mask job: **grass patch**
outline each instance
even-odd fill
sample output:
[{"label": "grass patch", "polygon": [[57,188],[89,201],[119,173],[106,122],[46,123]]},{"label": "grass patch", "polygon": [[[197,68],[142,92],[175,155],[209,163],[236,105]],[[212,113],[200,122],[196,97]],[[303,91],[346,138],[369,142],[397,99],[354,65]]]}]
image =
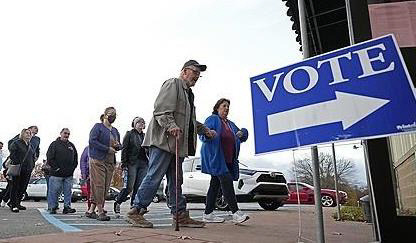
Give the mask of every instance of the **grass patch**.
[{"label": "grass patch", "polygon": [[[341,220],[355,221],[359,221],[361,222],[365,221],[363,209],[359,207],[353,206],[342,206],[341,209]],[[336,219],[337,219],[337,214],[336,210],[333,214],[333,218]]]}]

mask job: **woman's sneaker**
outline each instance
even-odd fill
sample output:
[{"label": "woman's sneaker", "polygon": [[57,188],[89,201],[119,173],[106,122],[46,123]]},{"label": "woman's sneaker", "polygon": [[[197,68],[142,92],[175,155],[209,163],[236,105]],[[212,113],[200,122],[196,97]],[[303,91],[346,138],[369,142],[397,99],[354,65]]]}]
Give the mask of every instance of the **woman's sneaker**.
[{"label": "woman's sneaker", "polygon": [[2,200],[1,199],[0,207],[5,207],[6,206],[6,202]]},{"label": "woman's sneaker", "polygon": [[249,216],[241,211],[239,210],[233,214],[233,218],[232,221],[236,224],[240,224],[244,222],[249,219]]},{"label": "woman's sneaker", "polygon": [[233,219],[233,215],[231,211],[225,211],[223,218],[228,221]]},{"label": "woman's sneaker", "polygon": [[223,223],[225,220],[226,219],[216,216],[213,212],[209,214],[203,214],[202,221],[206,223]]}]

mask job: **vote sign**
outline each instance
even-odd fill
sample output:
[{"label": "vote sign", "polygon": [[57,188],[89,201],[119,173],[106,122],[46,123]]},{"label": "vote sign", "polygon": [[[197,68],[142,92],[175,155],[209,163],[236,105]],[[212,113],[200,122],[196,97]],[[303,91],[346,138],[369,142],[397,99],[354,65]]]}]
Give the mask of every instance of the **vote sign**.
[{"label": "vote sign", "polygon": [[415,89],[410,78],[396,41],[392,34],[308,59],[301,62],[250,78],[251,87],[255,142],[255,154],[343,140],[360,139],[378,137],[416,130],[416,110]]}]

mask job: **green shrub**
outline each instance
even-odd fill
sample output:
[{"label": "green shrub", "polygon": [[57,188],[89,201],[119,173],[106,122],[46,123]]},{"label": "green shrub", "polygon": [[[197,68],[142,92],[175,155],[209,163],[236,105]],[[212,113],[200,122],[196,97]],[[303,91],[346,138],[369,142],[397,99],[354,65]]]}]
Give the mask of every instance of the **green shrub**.
[{"label": "green shrub", "polygon": [[[354,206],[342,206],[341,209],[341,220],[358,221],[365,221],[364,214],[362,208]],[[336,219],[337,219],[337,214],[336,210],[333,214],[333,218]]]},{"label": "green shrub", "polygon": [[400,216],[416,216],[416,210],[414,209],[401,209],[397,208],[397,212],[398,211]]}]

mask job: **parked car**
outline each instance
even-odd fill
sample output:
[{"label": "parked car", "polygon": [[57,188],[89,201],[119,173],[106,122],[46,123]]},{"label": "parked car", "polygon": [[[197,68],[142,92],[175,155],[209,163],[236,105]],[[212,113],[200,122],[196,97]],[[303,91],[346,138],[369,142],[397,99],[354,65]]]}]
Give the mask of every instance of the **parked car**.
[{"label": "parked car", "polygon": [[0,193],[2,193],[3,189],[4,191],[7,185],[7,181],[5,179],[1,181],[0,182]]},{"label": "parked car", "polygon": [[[110,187],[107,194],[105,199],[108,200],[115,200],[118,195],[120,192],[120,190],[115,187]],[[84,183],[80,186],[81,196],[82,199],[86,199],[87,197],[87,185]],[[128,199],[130,199],[130,196],[128,196]]]},{"label": "parked car", "polygon": [[[244,168],[240,168],[240,177],[238,181],[234,181],[234,187],[238,203],[239,202],[257,202],[264,210],[274,210],[283,205],[283,201],[289,197],[289,193],[283,173],[275,170],[267,169]],[[200,158],[191,158],[193,159],[188,159],[183,162],[183,182],[182,191],[188,202],[189,201],[196,201],[205,202],[205,198],[210,184],[210,175],[201,172],[201,163]],[[227,210],[228,206],[220,192],[216,202],[216,207],[221,210]]]},{"label": "parked car", "polygon": [[[46,179],[42,177],[43,178],[34,178],[30,179],[26,192],[23,195],[22,201],[23,200],[33,199],[35,201],[39,201],[43,199],[46,199],[47,194]],[[72,190],[72,202],[75,202],[81,199],[81,191],[78,184],[74,184]],[[0,182],[0,190],[4,190],[7,185],[7,182]],[[63,195],[62,195],[57,199],[63,201]]]},{"label": "parked car", "polygon": [[[298,182],[299,200],[300,204],[315,204],[314,197],[314,187],[306,183]],[[321,199],[323,207],[333,207],[337,205],[336,200],[336,191],[331,189],[321,189]],[[296,182],[288,182],[287,185],[290,191],[290,195],[288,199],[283,203],[288,204],[298,204],[298,195],[296,187]],[[342,204],[346,203],[348,197],[346,192],[339,191],[338,197],[339,199],[339,203]]]},{"label": "parked car", "polygon": [[152,202],[157,203],[161,201],[166,199],[167,189],[167,182],[166,177],[163,177],[163,178],[157,190],[156,194],[152,200]]},{"label": "parked car", "polygon": [[[75,202],[82,199],[81,190],[81,188],[79,184],[73,184],[72,191],[72,193],[71,202]],[[59,203],[60,202],[64,202],[64,197],[63,193],[61,193],[58,198]]]}]

